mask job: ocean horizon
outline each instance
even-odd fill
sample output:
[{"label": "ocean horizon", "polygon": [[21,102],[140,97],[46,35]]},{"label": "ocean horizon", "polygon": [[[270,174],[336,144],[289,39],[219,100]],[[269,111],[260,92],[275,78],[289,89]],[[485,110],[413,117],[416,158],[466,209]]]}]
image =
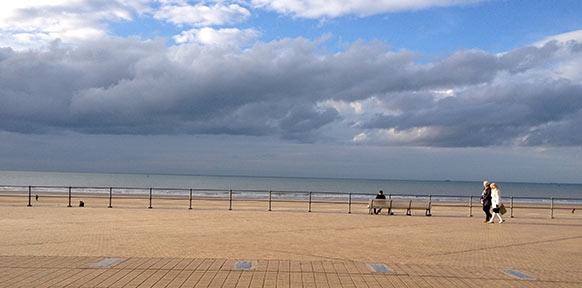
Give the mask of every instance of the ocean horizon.
[{"label": "ocean horizon", "polygon": [[[229,191],[272,191],[295,192],[334,193],[349,193],[362,197],[372,197],[381,189],[385,194],[400,195],[422,195],[460,197],[479,197],[482,189],[482,181],[432,180],[402,180],[327,178],[263,176],[190,175],[162,174],[102,173],[70,172],[9,171],[8,171],[0,171],[0,190],[10,186],[47,186],[70,187],[93,187],[140,188],[145,189],[150,188],[174,190],[201,189]],[[540,183],[506,182],[498,181],[503,197],[512,197],[534,199],[569,199],[582,200],[582,184],[558,183]],[[486,179],[491,181],[495,179]]]}]

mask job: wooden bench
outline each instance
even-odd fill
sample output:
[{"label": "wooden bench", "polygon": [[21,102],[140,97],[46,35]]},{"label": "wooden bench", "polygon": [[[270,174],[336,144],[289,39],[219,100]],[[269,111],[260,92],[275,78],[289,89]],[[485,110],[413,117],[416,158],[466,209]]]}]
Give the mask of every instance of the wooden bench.
[{"label": "wooden bench", "polygon": [[370,199],[368,206],[369,210],[369,214],[373,214],[374,209],[389,209],[391,206],[391,200],[389,199]]},{"label": "wooden bench", "polygon": [[393,215],[395,209],[403,209],[406,211],[406,215],[410,216],[411,215],[410,210],[411,200],[392,200],[392,202],[388,212],[389,215]]},{"label": "wooden bench", "polygon": [[411,201],[407,216],[408,215],[410,215],[412,209],[413,210],[424,210],[425,212],[425,216],[431,216],[431,201],[427,200],[411,200]]},{"label": "wooden bench", "polygon": [[395,209],[404,209],[408,216],[412,215],[411,210],[424,210],[426,216],[431,216],[431,202],[427,200],[405,200],[397,199],[399,200],[389,199],[370,199],[368,206],[369,210],[369,214],[373,214],[374,209],[378,209],[380,208],[388,210],[388,215],[393,215]]}]

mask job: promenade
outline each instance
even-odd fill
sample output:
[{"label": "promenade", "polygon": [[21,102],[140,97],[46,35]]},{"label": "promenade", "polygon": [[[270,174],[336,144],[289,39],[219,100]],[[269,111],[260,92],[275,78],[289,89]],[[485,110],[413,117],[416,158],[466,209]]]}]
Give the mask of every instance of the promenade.
[{"label": "promenade", "polygon": [[582,222],[580,218],[515,217],[502,224],[485,224],[478,212],[475,217],[453,216],[424,216],[420,213],[410,216],[367,215],[365,207],[355,207],[353,214],[333,212],[269,211],[254,208],[236,210],[192,209],[166,209],[79,207],[40,207],[2,206],[0,212],[0,287],[582,287]]}]

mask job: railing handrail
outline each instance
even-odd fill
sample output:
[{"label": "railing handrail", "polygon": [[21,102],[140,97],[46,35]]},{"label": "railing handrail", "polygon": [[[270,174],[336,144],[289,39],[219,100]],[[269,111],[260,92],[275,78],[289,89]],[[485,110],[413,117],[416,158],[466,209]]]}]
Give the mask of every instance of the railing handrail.
[{"label": "railing handrail", "polygon": [[[187,199],[189,203],[189,209],[192,209],[192,200],[222,200],[227,199],[229,203],[229,210],[232,210],[234,201],[269,201],[268,211],[272,211],[272,203],[288,201],[297,202],[308,201],[308,212],[312,212],[312,203],[331,203],[348,204],[348,213],[351,213],[353,204],[373,198],[375,195],[353,192],[312,191],[248,189],[189,188],[137,187],[79,186],[35,185],[24,186],[19,185],[0,185],[0,196],[16,196],[27,193],[27,206],[31,208],[32,204],[33,191],[36,197],[45,193],[44,197],[58,197],[65,194],[69,202],[67,207],[72,207],[71,200],[73,196],[85,195],[90,197],[101,198],[109,197],[108,208],[112,208],[113,196],[120,199],[142,199],[146,196],[149,201],[149,209],[153,208],[153,200],[163,199],[172,200],[180,200]],[[524,197],[504,196],[504,202],[514,216],[513,209],[550,209],[550,218],[554,218],[554,210],[566,209],[565,204],[578,208],[582,203],[582,198],[554,197]],[[473,217],[473,206],[481,206],[472,202],[480,196],[470,195],[443,195],[386,193],[388,198],[395,197],[414,200],[419,199],[432,201],[438,207],[462,207],[468,204],[469,216]],[[156,191],[161,192],[181,191],[185,194],[171,194],[155,193]],[[570,201],[573,203],[558,203],[561,201]],[[193,191],[200,195],[193,196]],[[329,199],[321,196],[331,196]],[[524,200],[535,200],[530,202]]]},{"label": "railing handrail", "polygon": [[[315,195],[333,195],[339,198],[346,197],[350,194],[359,198],[373,198],[374,195],[359,192],[316,191],[290,190],[239,189],[198,188],[178,188],[156,187],[137,187],[115,186],[67,186],[45,185],[32,185],[28,186],[14,185],[0,185],[4,189],[0,190],[0,194],[7,192],[20,192],[18,191],[12,191],[6,189],[23,189],[21,192],[28,192],[29,189],[33,190],[42,189],[62,189],[62,191],[50,191],[38,190],[37,192],[53,193],[66,192],[69,190],[102,190],[103,193],[107,193],[111,190],[117,191],[121,190],[138,191],[142,191],[148,194],[150,190],[155,191],[181,191],[186,192],[190,191],[197,192],[206,192],[210,193],[217,192],[229,193],[230,190],[234,194],[245,193],[270,194],[305,194],[306,196],[310,194]],[[412,194],[386,193],[390,196],[417,198],[430,198],[435,201],[439,201],[439,198],[466,199],[471,196],[475,197],[475,195],[453,195],[431,194]],[[513,196],[504,196],[503,199],[507,199],[512,198],[516,200],[537,200],[572,201],[582,201],[582,198],[564,197],[547,197]],[[98,193],[98,191],[86,191],[80,193]]]}]

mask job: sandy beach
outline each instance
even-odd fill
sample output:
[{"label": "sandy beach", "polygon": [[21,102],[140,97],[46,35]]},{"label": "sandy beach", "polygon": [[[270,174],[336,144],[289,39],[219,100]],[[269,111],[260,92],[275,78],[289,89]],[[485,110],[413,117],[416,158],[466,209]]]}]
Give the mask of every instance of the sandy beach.
[{"label": "sandy beach", "polygon": [[[250,260],[257,261],[336,261],[354,263],[384,263],[390,267],[446,267],[458,269],[468,267],[475,271],[487,271],[505,269],[526,271],[545,281],[558,281],[566,287],[574,287],[582,283],[582,222],[578,219],[552,219],[541,217],[508,218],[506,223],[484,224],[478,209],[473,218],[460,215],[439,216],[436,211],[431,218],[419,213],[409,217],[400,212],[392,216],[367,214],[363,203],[358,203],[357,210],[352,214],[330,210],[309,212],[301,211],[305,203],[276,203],[279,210],[267,211],[253,202],[237,203],[236,209],[210,209],[208,204],[188,210],[161,206],[151,209],[128,205],[122,208],[90,207],[67,207],[63,205],[11,206],[0,207],[0,253],[5,263],[14,257],[94,257],[122,259],[143,258]],[[126,200],[135,204],[143,200]]]}]

